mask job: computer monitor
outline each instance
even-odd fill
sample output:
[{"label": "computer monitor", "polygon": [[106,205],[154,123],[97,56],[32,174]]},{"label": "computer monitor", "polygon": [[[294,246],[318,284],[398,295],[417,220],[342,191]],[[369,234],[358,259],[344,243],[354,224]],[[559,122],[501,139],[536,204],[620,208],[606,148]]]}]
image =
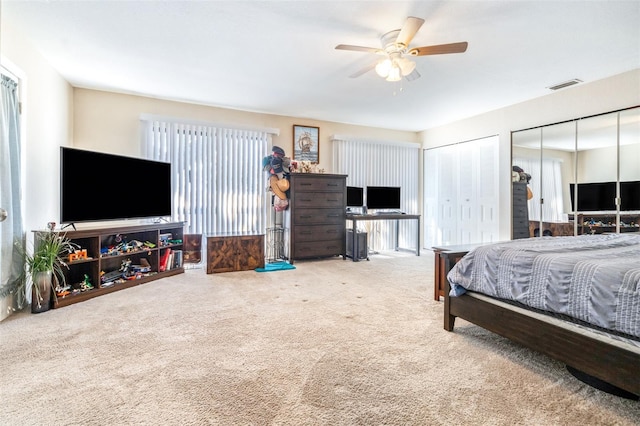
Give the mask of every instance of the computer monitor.
[{"label": "computer monitor", "polygon": [[366,205],[369,210],[384,209],[391,210],[389,209],[400,210],[401,192],[401,187],[371,186],[367,186],[366,193]]},{"label": "computer monitor", "polygon": [[364,191],[362,187],[347,186],[347,204],[346,202],[347,207],[362,207],[364,204]]}]

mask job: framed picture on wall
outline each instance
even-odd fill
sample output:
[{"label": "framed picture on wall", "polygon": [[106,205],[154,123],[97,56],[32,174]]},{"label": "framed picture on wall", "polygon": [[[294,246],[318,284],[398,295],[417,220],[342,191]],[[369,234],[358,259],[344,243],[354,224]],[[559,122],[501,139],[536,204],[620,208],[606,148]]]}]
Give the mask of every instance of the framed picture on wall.
[{"label": "framed picture on wall", "polygon": [[293,138],[294,152],[293,159],[297,161],[308,161],[316,165],[319,161],[319,127],[304,126],[298,125],[293,125]]}]

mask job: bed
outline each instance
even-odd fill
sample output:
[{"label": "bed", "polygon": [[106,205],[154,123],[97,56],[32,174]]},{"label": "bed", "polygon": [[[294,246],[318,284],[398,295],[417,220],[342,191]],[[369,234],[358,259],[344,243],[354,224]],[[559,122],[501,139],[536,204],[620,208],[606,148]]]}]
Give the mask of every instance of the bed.
[{"label": "bed", "polygon": [[634,396],[640,395],[640,234],[603,234],[562,237],[547,237],[523,239],[478,246],[466,254],[454,265],[454,261],[446,262],[447,279],[444,304],[444,329],[453,331],[456,316],[545,354],[566,364],[568,369],[578,377],[592,379],[598,384],[608,386]]}]

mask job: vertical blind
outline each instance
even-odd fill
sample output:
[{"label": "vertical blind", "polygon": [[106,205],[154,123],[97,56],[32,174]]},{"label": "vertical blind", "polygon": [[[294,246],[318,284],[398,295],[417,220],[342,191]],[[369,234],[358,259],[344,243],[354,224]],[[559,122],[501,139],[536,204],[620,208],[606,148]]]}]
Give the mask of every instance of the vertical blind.
[{"label": "vertical blind", "polygon": [[[347,185],[366,188],[368,186],[388,186],[401,188],[401,211],[410,214],[418,214],[419,190],[419,144],[387,141],[366,141],[343,136],[333,136],[333,171],[338,174],[347,174]],[[395,224],[391,221],[366,221],[362,222],[371,236],[369,240],[369,248],[375,250],[387,250],[395,247]],[[416,221],[400,221],[398,240],[399,247],[416,248],[418,230]]]},{"label": "vertical blind", "polygon": [[268,131],[235,129],[211,125],[195,124],[174,121],[143,119],[143,155],[149,159],[170,162],[172,166],[173,220],[185,222],[185,233],[210,234],[237,232],[250,232],[263,233],[266,227],[266,208],[267,196],[262,161],[271,145],[271,135]]},{"label": "vertical blind", "polygon": [[[562,188],[562,181],[561,161],[557,159],[549,158],[542,159],[538,158],[513,157],[513,164],[517,165],[531,175],[531,179],[529,185],[533,193],[533,197],[527,204],[528,208],[529,220],[542,221],[563,221],[564,202]],[[540,177],[544,175],[544,179]],[[540,202],[544,199],[544,203]]]}]

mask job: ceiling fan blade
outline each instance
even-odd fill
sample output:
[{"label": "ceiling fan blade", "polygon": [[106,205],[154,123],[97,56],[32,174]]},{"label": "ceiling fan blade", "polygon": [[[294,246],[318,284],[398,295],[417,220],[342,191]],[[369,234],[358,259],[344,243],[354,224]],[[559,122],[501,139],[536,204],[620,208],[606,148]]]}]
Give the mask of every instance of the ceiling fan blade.
[{"label": "ceiling fan blade", "polygon": [[461,53],[467,50],[468,42],[457,42],[459,43],[454,43],[413,48],[409,50],[408,54],[412,56],[416,56],[435,55],[440,54]]},{"label": "ceiling fan blade", "polygon": [[413,81],[421,77],[421,75],[415,68],[411,73],[405,76],[405,79],[408,81]]},{"label": "ceiling fan blade", "polygon": [[396,43],[402,44],[406,47],[408,46],[413,38],[424,22],[424,19],[419,18],[410,16],[407,19],[405,23],[401,29],[396,40]]},{"label": "ceiling fan blade", "polygon": [[370,71],[376,67],[377,63],[373,63],[362,69],[356,72],[349,76],[351,78],[356,78]]},{"label": "ceiling fan blade", "polygon": [[385,53],[382,49],[378,48],[367,47],[350,45],[340,44],[335,47],[336,50],[340,50],[359,51],[377,54]]}]

